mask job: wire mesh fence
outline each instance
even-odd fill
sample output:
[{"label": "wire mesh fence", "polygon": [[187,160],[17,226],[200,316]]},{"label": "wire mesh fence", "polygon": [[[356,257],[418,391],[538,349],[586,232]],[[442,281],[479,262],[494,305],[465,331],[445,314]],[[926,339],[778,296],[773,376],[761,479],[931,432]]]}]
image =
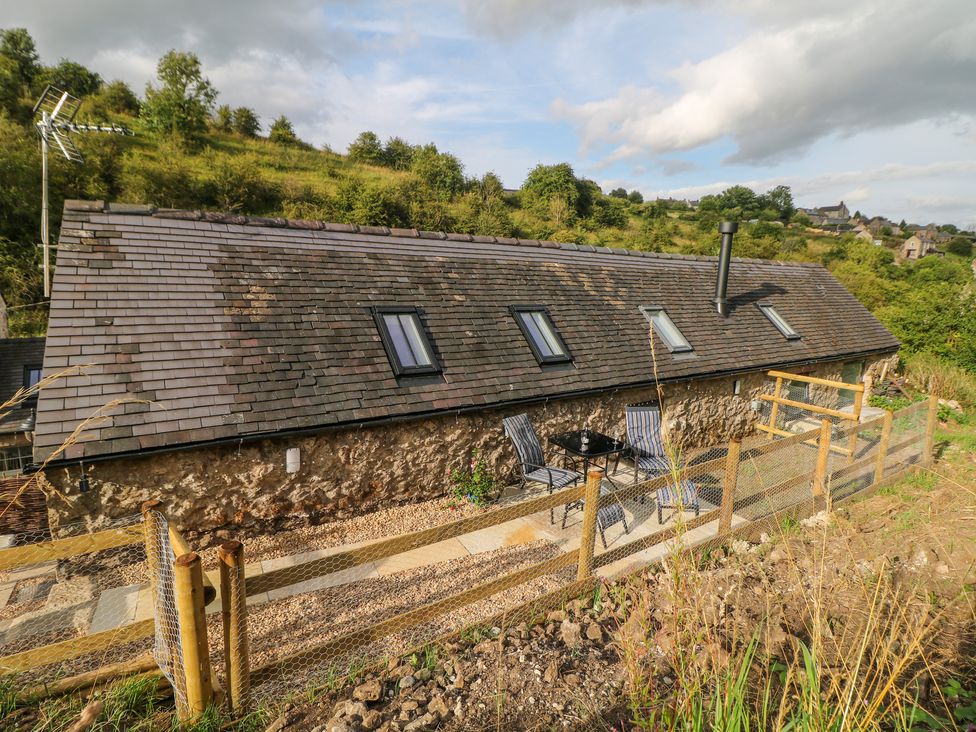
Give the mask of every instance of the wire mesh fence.
[{"label": "wire mesh fence", "polygon": [[61,526],[55,539],[47,529],[4,536],[8,548],[0,550],[0,672],[15,674],[17,686],[29,686],[131,660],[148,653],[152,645],[153,609],[146,588],[147,566],[143,532],[139,515],[116,521],[99,532],[89,533],[84,523]]},{"label": "wire mesh fence", "polygon": [[[925,403],[854,425],[850,420],[820,422],[789,436],[763,433],[711,448],[667,454],[662,461],[634,462],[626,457],[589,474],[587,482],[552,491],[540,485],[506,491],[493,506],[444,524],[437,516],[410,533],[315,548],[285,556],[268,548],[250,553],[239,545],[230,560],[230,544],[204,555],[207,574],[220,591],[198,601],[213,673],[237,712],[251,703],[272,703],[333,682],[360,667],[417,653],[450,633],[486,640],[583,590],[595,576],[615,576],[665,557],[677,539],[688,545],[718,541],[726,532],[784,512],[841,500],[924,459],[935,413]],[[145,504],[143,512],[93,534],[82,525],[59,528],[58,535],[10,537],[11,548],[0,551],[0,672],[19,673],[18,683],[32,685],[143,656],[154,659],[174,688],[178,709],[188,705],[188,670],[185,666],[185,594],[174,580],[174,559],[190,550],[163,512]]]}]

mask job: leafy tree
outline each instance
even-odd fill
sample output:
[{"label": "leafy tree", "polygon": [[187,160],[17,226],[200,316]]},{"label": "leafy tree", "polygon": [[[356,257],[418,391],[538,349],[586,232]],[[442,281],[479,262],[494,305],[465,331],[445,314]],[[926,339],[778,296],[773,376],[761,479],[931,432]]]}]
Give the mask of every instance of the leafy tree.
[{"label": "leafy tree", "polygon": [[256,214],[271,213],[277,210],[282,202],[282,192],[280,187],[264,175],[254,154],[232,155],[208,151],[206,159],[207,178],[206,185],[206,195],[219,210]]},{"label": "leafy tree", "polygon": [[160,59],[157,66],[158,88],[151,83],[146,86],[146,98],[140,112],[148,130],[159,134],[176,136],[188,141],[195,141],[206,131],[208,119],[218,93],[203,75],[200,60],[195,54],[171,50]]},{"label": "leafy tree", "polygon": [[632,203],[636,204],[640,204],[644,202],[643,196],[637,189],[630,191],[627,195],[628,200]]},{"label": "leafy tree", "polygon": [[384,153],[382,144],[378,136],[373,131],[364,131],[358,135],[356,139],[348,146],[347,153],[350,159],[354,161],[374,165],[382,165],[384,162]]},{"label": "leafy tree", "polygon": [[625,228],[629,219],[626,202],[626,198],[612,197],[601,197],[593,201],[591,219],[597,228]]},{"label": "leafy tree", "polygon": [[290,121],[285,115],[281,115],[273,121],[269,130],[268,140],[277,144],[288,145],[301,145],[302,141],[298,138]]},{"label": "leafy tree", "polygon": [[94,106],[102,113],[111,113],[133,115],[138,115],[140,108],[139,100],[126,83],[118,79],[103,85],[93,101]]},{"label": "leafy tree", "polygon": [[462,191],[464,184],[463,169],[459,160],[451,154],[438,152],[436,146],[432,143],[415,149],[410,169],[440,200],[449,200]]},{"label": "leafy tree", "polygon": [[57,65],[50,67],[44,67],[37,75],[37,82],[39,86],[48,84],[79,97],[89,96],[99,92],[103,82],[100,75],[73,61],[62,58]]},{"label": "leafy tree", "polygon": [[233,111],[229,105],[226,104],[218,106],[214,114],[212,123],[213,129],[219,132],[228,133],[232,131],[232,125]]},{"label": "leafy tree", "polygon": [[245,137],[252,138],[257,137],[260,131],[260,122],[256,113],[250,108],[241,106],[234,109],[232,115],[232,122],[231,124],[233,131]]},{"label": "leafy tree", "polygon": [[488,172],[479,180],[473,181],[470,191],[464,195],[457,229],[463,233],[500,236],[510,236],[514,231],[514,226],[504,198],[504,188],[500,179],[494,173]]},{"label": "leafy tree", "polygon": [[955,236],[946,246],[946,252],[967,258],[973,256],[973,244],[971,240],[965,237],[959,236]]},{"label": "leafy tree", "polygon": [[946,233],[954,235],[959,233],[958,227],[952,224],[945,224],[937,227],[940,232]]},{"label": "leafy tree", "polygon": [[773,188],[761,197],[761,204],[764,208],[768,206],[776,211],[778,220],[785,222],[791,221],[790,220],[796,211],[793,201],[790,187],[785,185],[781,185]]},{"label": "leafy tree", "polygon": [[628,193],[623,187],[619,187],[612,190],[608,195],[612,197],[619,198],[627,198]]},{"label": "leafy tree", "polygon": [[414,154],[414,147],[399,137],[391,137],[387,142],[382,152],[382,160],[385,165],[395,170],[405,170],[409,169],[412,163]]},{"label": "leafy tree", "polygon": [[12,60],[16,65],[16,74],[21,87],[21,94],[30,95],[31,87],[40,69],[39,58],[33,38],[25,28],[0,29],[0,54]]},{"label": "leafy tree", "polygon": [[597,184],[592,181],[577,178],[571,166],[567,162],[553,165],[538,165],[531,171],[520,189],[523,203],[540,217],[550,219],[559,229],[571,226],[577,217],[584,218],[590,215],[595,200],[604,197]]},{"label": "leafy tree", "polygon": [[0,55],[0,109],[5,110],[8,114],[15,115],[18,110],[18,104],[22,87],[16,62],[8,57]]},{"label": "leafy tree", "polygon": [[808,227],[812,224],[811,220],[807,214],[801,211],[796,213],[790,218],[790,222],[801,226]]},{"label": "leafy tree", "polygon": [[889,237],[893,236],[893,231],[892,227],[885,225],[879,230],[879,234],[884,237]]}]

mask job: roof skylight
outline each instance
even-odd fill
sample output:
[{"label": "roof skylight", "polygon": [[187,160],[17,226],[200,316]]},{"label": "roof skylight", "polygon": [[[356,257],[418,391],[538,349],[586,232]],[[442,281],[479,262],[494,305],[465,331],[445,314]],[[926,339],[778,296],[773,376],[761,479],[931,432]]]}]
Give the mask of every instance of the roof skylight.
[{"label": "roof skylight", "polygon": [[758,306],[761,311],[780,332],[783,336],[789,340],[796,340],[802,338],[777,311],[770,303],[758,303]]},{"label": "roof skylight", "polygon": [[680,353],[691,352],[695,350],[674,323],[664,308],[658,307],[645,306],[640,308],[641,312],[651,321],[657,334],[672,353]]},{"label": "roof skylight", "polygon": [[547,310],[540,306],[512,306],[512,311],[520,328],[539,364],[547,364],[569,362],[573,358],[557,330]]},{"label": "roof skylight", "polygon": [[441,369],[436,359],[428,336],[421,320],[422,311],[417,308],[375,308],[373,312],[381,338],[394,372],[398,376],[432,374],[439,373]]}]

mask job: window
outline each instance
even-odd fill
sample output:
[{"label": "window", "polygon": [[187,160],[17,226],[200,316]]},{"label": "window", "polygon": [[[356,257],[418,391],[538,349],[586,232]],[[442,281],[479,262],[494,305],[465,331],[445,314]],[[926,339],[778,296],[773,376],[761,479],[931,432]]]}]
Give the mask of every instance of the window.
[{"label": "window", "polygon": [[564,363],[572,361],[572,357],[565,343],[559,334],[547,310],[540,306],[513,306],[511,309],[521,330],[538,362],[542,364]]},{"label": "window", "polygon": [[797,340],[801,337],[774,308],[770,303],[759,303],[758,307],[776,328],[789,340]]},{"label": "window", "polygon": [[436,359],[427,334],[421,321],[422,311],[417,308],[374,308],[373,314],[385,349],[395,374],[401,376],[431,374],[439,373],[441,369]]},{"label": "window", "polygon": [[640,309],[643,313],[652,323],[657,334],[672,353],[692,352],[693,348],[662,307],[641,307]]},{"label": "window", "polygon": [[42,378],[42,366],[26,366],[24,372],[24,388],[29,388],[37,384]]},{"label": "window", "polygon": [[16,446],[0,448],[0,476],[11,476],[16,475],[22,472],[23,468],[32,462],[32,448],[28,445],[24,446]]}]

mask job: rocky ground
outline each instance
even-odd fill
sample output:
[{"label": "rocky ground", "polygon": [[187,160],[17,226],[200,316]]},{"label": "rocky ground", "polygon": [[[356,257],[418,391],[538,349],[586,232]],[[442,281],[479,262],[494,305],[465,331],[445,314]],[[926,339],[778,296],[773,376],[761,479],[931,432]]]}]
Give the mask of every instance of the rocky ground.
[{"label": "rocky ground", "polygon": [[[970,429],[951,433],[935,472],[925,472],[801,523],[785,522],[756,544],[739,541],[692,566],[679,556],[625,583],[603,584],[595,593],[528,623],[509,628],[478,628],[455,640],[391,662],[386,669],[362,675],[348,684],[322,693],[312,702],[290,705],[268,726],[268,732],[303,730],[330,732],[503,729],[507,730],[628,729],[634,680],[644,674],[652,687],[667,687],[678,645],[691,646],[690,663],[721,667],[743,640],[758,634],[761,654],[771,659],[826,635],[825,652],[836,667],[853,657],[866,632],[888,633],[883,642],[895,645],[905,639],[890,637],[897,622],[905,624],[902,633],[929,622],[924,660],[939,677],[975,680],[976,612],[966,591],[976,577],[976,442]],[[872,589],[881,585],[889,595],[882,611],[868,612]],[[686,629],[674,625],[674,617],[687,618],[695,627]],[[884,617],[884,628],[869,625]]]}]

